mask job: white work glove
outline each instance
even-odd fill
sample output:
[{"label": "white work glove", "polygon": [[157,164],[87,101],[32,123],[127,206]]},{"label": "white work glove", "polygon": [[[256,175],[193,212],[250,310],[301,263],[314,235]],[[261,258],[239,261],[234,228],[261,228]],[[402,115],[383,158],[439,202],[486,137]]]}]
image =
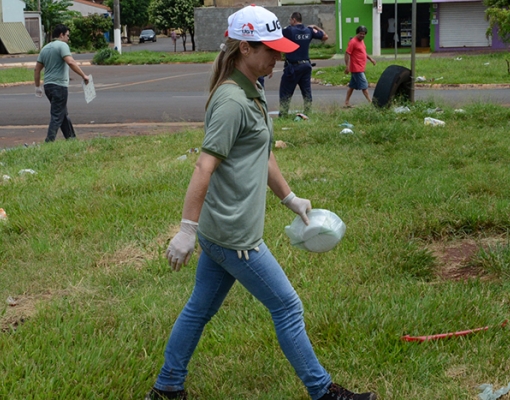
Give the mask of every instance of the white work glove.
[{"label": "white work glove", "polygon": [[43,95],[43,90],[40,86],[36,86],[35,89],[35,96],[38,97],[42,97]]},{"label": "white work glove", "polygon": [[[249,250],[237,250],[237,254],[239,259],[242,259],[244,254],[244,256],[247,262],[249,259]],[[254,251],[259,252],[260,250],[258,246],[253,249]]]},{"label": "white work glove", "polygon": [[170,265],[174,271],[179,271],[182,265],[187,265],[195,247],[196,233],[199,223],[182,218],[180,230],[171,241],[166,252],[166,256]]},{"label": "white work glove", "polygon": [[305,225],[309,225],[309,219],[306,213],[312,209],[310,200],[297,197],[292,191],[289,195],[284,198],[281,202],[283,204],[301,217]]}]

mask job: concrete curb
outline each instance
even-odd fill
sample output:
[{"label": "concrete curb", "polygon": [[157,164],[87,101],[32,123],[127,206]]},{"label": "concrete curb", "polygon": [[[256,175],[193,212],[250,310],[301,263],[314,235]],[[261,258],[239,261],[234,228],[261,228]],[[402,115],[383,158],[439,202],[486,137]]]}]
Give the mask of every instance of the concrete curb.
[{"label": "concrete curb", "polygon": [[[28,68],[35,67],[36,61],[30,61],[30,62],[10,63],[0,63],[0,68],[7,68],[16,67],[20,68],[24,67]],[[92,62],[88,61],[76,61],[78,65],[83,66],[90,66]]]}]

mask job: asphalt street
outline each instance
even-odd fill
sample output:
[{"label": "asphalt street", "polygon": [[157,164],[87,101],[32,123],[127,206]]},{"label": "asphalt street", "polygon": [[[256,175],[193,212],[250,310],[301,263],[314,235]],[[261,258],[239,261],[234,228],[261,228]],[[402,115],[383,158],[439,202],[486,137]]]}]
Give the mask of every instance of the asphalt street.
[{"label": "asphalt street", "polygon": [[[204,117],[204,109],[207,99],[211,64],[173,64],[106,66],[89,65],[93,54],[78,54],[73,57],[79,61],[84,72],[93,76],[97,97],[90,103],[86,104],[81,83],[77,75],[71,72],[68,107],[70,116],[80,137],[92,137],[99,134],[117,135],[128,134],[144,134],[155,131],[175,131],[187,126],[200,126]],[[33,81],[22,85],[0,87],[0,148],[13,146],[25,143],[40,142],[44,139],[49,117],[49,102],[44,98],[35,98]],[[429,100],[440,105],[450,105],[458,108],[470,103],[485,102],[510,105],[510,90],[506,88],[496,89],[462,88],[445,90],[416,88],[415,100]],[[347,87],[336,87],[314,84],[312,88],[314,99],[314,109],[329,109],[342,106]],[[278,61],[272,79],[266,79],[266,90],[270,111],[276,112],[278,108],[278,93],[283,63]],[[158,51],[173,51],[173,44],[169,38],[162,38],[156,42],[123,46],[123,52],[145,48]],[[6,68],[6,64],[17,63],[32,69],[36,59],[36,54],[19,57],[0,57],[0,68]],[[290,108],[298,110],[302,108],[301,94],[297,88]],[[343,64],[343,60],[316,60],[317,67]],[[362,93],[354,92],[351,103],[356,105],[365,103]],[[63,138],[59,132],[58,139]]]}]

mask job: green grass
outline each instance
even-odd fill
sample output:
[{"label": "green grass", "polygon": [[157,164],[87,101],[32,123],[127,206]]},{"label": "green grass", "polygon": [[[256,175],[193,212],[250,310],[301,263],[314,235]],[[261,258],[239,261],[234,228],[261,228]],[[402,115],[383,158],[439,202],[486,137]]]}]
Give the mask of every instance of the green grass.
[{"label": "green grass", "polygon": [[[510,186],[508,182],[510,110],[494,105],[472,104],[460,115],[443,104],[445,128],[423,125],[429,103],[416,103],[409,114],[379,111],[367,105],[350,110],[335,109],[302,122],[275,120],[275,139],[287,142],[288,148],[274,150],[284,175],[298,196],[311,199],[313,207],[334,210],[347,225],[346,235],[333,251],[316,255],[291,247],[283,229],[295,216],[268,192],[265,239],[303,300],[308,331],[318,357],[336,381],[352,389],[377,391],[382,399],[475,399],[478,385],[489,382],[497,388],[507,384],[510,368],[510,337],[508,328],[498,327],[509,315],[510,294],[508,232],[510,225]],[[0,224],[0,366],[0,399],[140,399],[154,381],[163,360],[163,352],[172,324],[192,291],[197,258],[177,274],[170,271],[163,253],[181,218],[182,203],[197,155],[190,153],[184,162],[176,159],[191,147],[200,147],[202,131],[187,131],[177,134],[68,141],[0,152],[0,174],[12,177],[0,185],[0,206],[6,210],[9,219]],[[266,309],[237,284],[216,317],[208,325],[192,361],[187,386],[192,399],[278,400],[283,399],[307,400],[306,392],[281,353]],[[498,244],[477,253],[465,270],[476,266],[480,273],[464,280],[440,279],[441,259],[430,250],[430,245],[459,243],[464,239],[500,238]],[[403,342],[400,336],[442,333],[490,325],[486,332],[423,344]],[[354,124],[354,135],[339,135],[344,120]],[[12,296],[19,304],[9,308],[4,300]],[[18,170],[32,168],[37,174],[18,175]]]},{"label": "green grass", "polygon": [[[416,57],[415,62],[416,77],[425,77],[425,84],[508,84],[510,79],[507,62],[508,54],[500,52],[482,55],[472,55],[460,54],[448,57]],[[315,68],[312,75],[326,84],[339,85],[348,85],[351,76],[345,74],[345,65],[342,58],[336,67]],[[376,84],[385,69],[391,65],[400,65],[411,69],[411,62],[408,55],[404,58],[378,60],[375,67],[368,61],[365,72],[369,83]]]},{"label": "green grass", "polygon": [[[34,72],[33,68],[14,67],[10,68],[0,69],[0,85],[5,84],[23,82],[34,82]],[[44,73],[40,76],[43,77]]]}]

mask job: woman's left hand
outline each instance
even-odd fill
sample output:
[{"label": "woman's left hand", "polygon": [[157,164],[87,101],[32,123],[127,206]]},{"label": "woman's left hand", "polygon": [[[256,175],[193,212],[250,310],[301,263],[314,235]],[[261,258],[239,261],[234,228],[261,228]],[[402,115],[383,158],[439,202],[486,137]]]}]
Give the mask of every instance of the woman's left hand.
[{"label": "woman's left hand", "polygon": [[306,199],[300,198],[291,193],[287,198],[283,200],[283,204],[301,217],[306,226],[309,224],[309,219],[306,213],[312,209],[310,200]]}]

